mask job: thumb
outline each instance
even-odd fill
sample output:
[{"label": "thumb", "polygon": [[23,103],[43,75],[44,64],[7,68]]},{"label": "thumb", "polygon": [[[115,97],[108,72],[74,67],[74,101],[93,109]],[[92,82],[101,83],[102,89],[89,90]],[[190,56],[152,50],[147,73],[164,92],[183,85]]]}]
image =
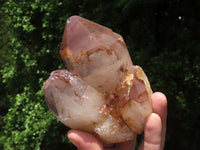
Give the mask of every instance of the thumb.
[{"label": "thumb", "polygon": [[74,130],[70,130],[67,134],[69,140],[80,150],[103,150],[103,146],[98,139],[89,133],[87,133],[82,131]]}]

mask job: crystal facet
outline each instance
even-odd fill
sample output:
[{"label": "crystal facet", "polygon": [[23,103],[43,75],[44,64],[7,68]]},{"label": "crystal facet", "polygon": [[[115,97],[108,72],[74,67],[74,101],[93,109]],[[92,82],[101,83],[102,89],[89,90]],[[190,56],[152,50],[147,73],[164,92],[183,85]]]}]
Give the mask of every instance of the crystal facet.
[{"label": "crystal facet", "polygon": [[62,123],[72,128],[86,131],[92,133],[104,141],[112,143],[118,143],[132,139],[143,131],[145,121],[152,111],[151,104],[151,94],[152,92],[147,78],[141,67],[133,65],[126,46],[123,39],[119,34],[115,33],[110,29],[100,25],[78,16],[72,16],[67,20],[63,37],[60,53],[66,65],[67,69],[59,70],[52,72],[50,77],[45,83],[43,88],[48,107]]}]

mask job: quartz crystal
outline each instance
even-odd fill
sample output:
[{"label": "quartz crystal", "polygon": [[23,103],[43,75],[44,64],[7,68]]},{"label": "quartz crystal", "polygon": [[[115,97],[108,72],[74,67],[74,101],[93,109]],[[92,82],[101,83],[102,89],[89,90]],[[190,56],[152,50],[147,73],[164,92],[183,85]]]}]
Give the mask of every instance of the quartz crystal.
[{"label": "quartz crystal", "polygon": [[72,16],[67,20],[60,52],[62,58],[66,65],[67,69],[53,71],[48,79],[44,84],[43,89],[48,107],[59,120],[67,126],[71,128],[85,131],[93,134],[100,139],[106,142],[113,143],[118,143],[133,139],[143,131],[145,121],[152,111],[151,104],[151,96],[152,92],[147,78],[141,67],[133,65],[123,38],[119,34],[115,33],[110,29],[78,16]]}]

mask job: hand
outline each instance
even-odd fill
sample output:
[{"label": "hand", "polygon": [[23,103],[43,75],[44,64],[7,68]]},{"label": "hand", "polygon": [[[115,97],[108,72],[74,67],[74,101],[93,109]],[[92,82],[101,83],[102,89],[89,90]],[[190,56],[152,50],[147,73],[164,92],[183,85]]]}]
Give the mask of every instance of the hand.
[{"label": "hand", "polygon": [[[162,150],[164,147],[165,139],[166,127],[167,107],[167,101],[165,95],[159,92],[155,92],[157,93],[152,94],[152,104],[153,112],[148,118],[145,124],[144,131],[144,140],[139,149],[140,150]],[[91,134],[82,131],[74,130],[70,130],[67,135],[70,141],[80,150],[131,150],[135,149],[135,140],[133,140],[121,143],[117,143],[113,148],[113,144],[104,144]]]}]

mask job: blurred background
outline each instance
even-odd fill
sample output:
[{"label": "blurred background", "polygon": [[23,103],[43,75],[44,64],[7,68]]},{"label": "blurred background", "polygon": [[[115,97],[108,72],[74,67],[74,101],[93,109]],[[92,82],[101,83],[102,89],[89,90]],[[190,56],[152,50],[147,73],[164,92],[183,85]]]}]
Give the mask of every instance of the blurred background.
[{"label": "blurred background", "polygon": [[79,15],[89,19],[112,29],[123,36],[128,48],[134,64],[140,65],[146,73],[150,81],[153,91],[160,91],[166,94],[168,101],[168,113],[166,143],[165,150],[196,150],[200,149],[200,65],[200,1],[196,0],[88,0],[20,0],[16,1],[10,0],[0,0],[0,149],[5,150],[57,150],[76,149],[67,139],[66,134],[69,129],[60,123],[51,113],[48,109],[43,95],[42,88],[43,83],[48,77],[51,71],[65,67],[59,55],[59,51],[66,20],[70,15]]}]

